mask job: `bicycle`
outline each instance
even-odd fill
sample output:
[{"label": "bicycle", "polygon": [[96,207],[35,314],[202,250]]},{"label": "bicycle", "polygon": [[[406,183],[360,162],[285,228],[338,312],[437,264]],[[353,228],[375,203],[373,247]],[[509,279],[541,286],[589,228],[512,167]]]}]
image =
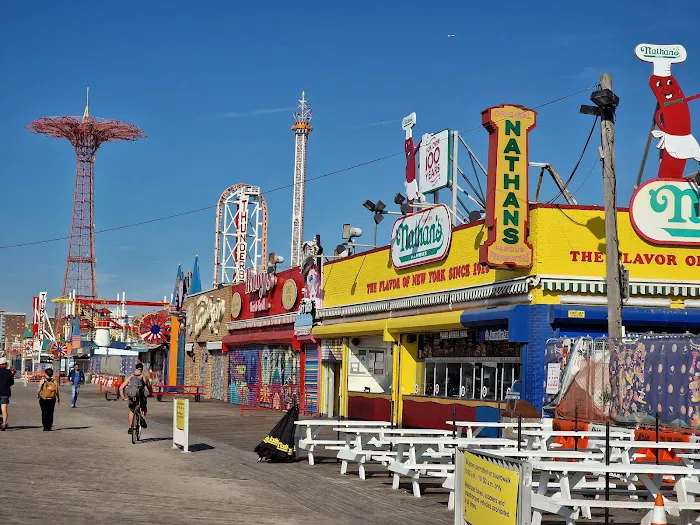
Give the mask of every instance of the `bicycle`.
[{"label": "bicycle", "polygon": [[132,433],[131,431],[132,444],[136,444],[140,440],[141,436],[142,421],[143,417],[141,411],[140,403],[137,402],[136,406],[134,409],[132,427],[131,425]]}]

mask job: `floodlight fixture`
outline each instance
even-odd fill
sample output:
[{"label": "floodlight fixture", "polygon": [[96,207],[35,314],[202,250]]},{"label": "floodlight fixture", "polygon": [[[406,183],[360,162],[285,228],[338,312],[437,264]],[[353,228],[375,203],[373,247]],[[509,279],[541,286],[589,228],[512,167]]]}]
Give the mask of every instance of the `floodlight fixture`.
[{"label": "floodlight fixture", "polygon": [[377,211],[376,210],[376,206],[374,202],[370,200],[366,200],[363,204],[364,207],[371,212]]},{"label": "floodlight fixture", "polygon": [[342,231],[342,238],[345,240],[352,240],[353,238],[360,237],[363,233],[361,228],[354,227],[350,224],[344,224]]}]

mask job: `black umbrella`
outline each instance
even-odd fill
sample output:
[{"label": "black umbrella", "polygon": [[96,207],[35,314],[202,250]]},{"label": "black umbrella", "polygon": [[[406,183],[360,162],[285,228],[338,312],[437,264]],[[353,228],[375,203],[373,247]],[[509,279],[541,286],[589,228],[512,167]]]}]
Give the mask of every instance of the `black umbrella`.
[{"label": "black umbrella", "polygon": [[259,456],[259,461],[265,459],[278,462],[293,461],[296,455],[295,444],[295,437],[296,425],[293,423],[298,420],[299,410],[299,406],[295,405],[284,415],[272,430],[254,450]]}]

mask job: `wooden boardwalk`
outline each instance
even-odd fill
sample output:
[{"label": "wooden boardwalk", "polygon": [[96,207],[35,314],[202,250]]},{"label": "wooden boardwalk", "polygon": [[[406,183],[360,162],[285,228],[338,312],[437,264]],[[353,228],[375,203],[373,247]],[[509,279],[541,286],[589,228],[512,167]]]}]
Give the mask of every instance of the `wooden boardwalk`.
[{"label": "wooden boardwalk", "polygon": [[[338,525],[393,524],[449,525],[454,518],[447,508],[448,493],[437,485],[427,488],[424,498],[412,498],[409,484],[394,492],[387,470],[379,466],[368,466],[368,480],[360,481],[354,470],[342,477],[336,459],[327,459],[312,467],[305,462],[282,464],[257,463],[253,449],[281,417],[282,413],[246,412],[243,418],[238,407],[226,403],[204,402],[190,404],[190,440],[195,452],[187,455],[171,449],[172,399],[161,403],[149,399],[149,428],[144,431],[145,442],[133,446],[126,431],[126,402],[106,402],[91,384],[84,387],[76,410],[69,408],[67,387],[63,387],[64,404],[57,408],[55,433],[42,432],[34,385],[13,388],[9,431],[0,434],[0,464],[3,481],[0,485],[0,515],[5,523],[37,523],[48,520],[54,523],[97,524],[117,520],[127,523],[197,523]],[[612,523],[639,524],[641,513],[629,512],[615,518]],[[51,485],[45,479],[47,471],[51,473]]]}]

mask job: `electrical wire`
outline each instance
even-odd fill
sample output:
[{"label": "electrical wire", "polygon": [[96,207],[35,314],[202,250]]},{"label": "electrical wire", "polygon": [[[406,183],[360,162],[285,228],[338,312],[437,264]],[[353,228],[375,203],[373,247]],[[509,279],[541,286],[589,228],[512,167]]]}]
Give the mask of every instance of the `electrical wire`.
[{"label": "electrical wire", "polygon": [[589,144],[598,122],[598,115],[596,115],[592,126],[583,148],[583,150],[580,155],[569,177],[565,183],[563,188],[560,188],[558,193],[554,197],[548,201],[548,204],[552,204],[558,198],[563,195],[564,191],[568,189],[569,185],[570,184],[582,161],[587,150]]},{"label": "electrical wire", "polygon": [[[145,220],[95,231],[94,235],[138,227],[198,213],[214,209],[219,205],[217,204],[181,212],[165,216]],[[349,171],[380,162],[397,156],[404,155],[404,150],[386,155],[329,172],[313,177],[307,178],[306,182],[310,182],[326,178]],[[70,236],[59,237],[6,245],[1,245],[0,250],[4,250],[39,245],[51,243],[70,239]],[[533,107],[533,109],[539,109],[591,90],[596,86],[591,86],[557,98]],[[293,187],[293,183],[262,191],[263,195],[269,194],[274,192]],[[457,133],[466,134],[482,129],[480,125]]]}]

